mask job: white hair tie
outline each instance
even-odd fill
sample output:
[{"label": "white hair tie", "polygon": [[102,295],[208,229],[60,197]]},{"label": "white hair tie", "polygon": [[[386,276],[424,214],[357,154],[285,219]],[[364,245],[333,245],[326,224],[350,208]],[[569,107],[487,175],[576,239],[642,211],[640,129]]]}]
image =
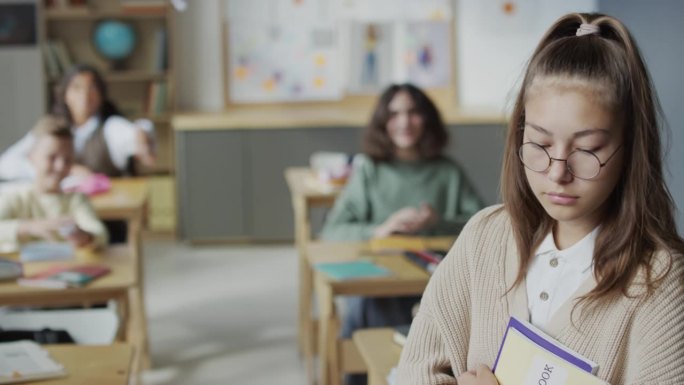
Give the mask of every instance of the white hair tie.
[{"label": "white hair tie", "polygon": [[594,34],[599,34],[600,30],[599,26],[591,24],[588,24],[582,23],[576,32],[576,36],[582,36]]}]

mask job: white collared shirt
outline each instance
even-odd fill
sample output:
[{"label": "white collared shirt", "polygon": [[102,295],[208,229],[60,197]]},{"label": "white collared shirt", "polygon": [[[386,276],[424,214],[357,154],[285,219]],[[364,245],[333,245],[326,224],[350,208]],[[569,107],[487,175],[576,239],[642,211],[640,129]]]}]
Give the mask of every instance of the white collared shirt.
[{"label": "white collared shirt", "polygon": [[595,242],[598,231],[598,226],[577,243],[561,251],[556,247],[552,232],[547,235],[538,248],[530,265],[526,277],[527,297],[531,323],[544,330],[549,321],[558,310],[593,273],[593,255]]},{"label": "white collared shirt", "polygon": [[[102,129],[112,163],[121,170],[125,170],[129,157],[136,153],[136,134],[139,127],[151,134],[153,133],[153,126],[149,120],[143,119],[132,122],[120,116],[115,115],[108,118],[105,122]],[[0,179],[13,180],[31,179],[35,178],[35,172],[27,157],[35,140],[33,135],[30,131],[20,140],[0,155]],[[93,134],[99,125],[99,117],[91,117],[82,125],[73,129],[75,153],[79,154],[83,152],[86,142]]]}]

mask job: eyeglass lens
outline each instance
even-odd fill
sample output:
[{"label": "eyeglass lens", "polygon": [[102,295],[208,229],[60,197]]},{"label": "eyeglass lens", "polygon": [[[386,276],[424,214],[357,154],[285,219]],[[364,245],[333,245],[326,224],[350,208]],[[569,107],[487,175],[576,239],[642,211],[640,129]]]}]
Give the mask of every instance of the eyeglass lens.
[{"label": "eyeglass lens", "polygon": [[[588,179],[595,177],[599,173],[601,166],[600,160],[591,152],[579,150],[575,150],[569,154],[566,160],[567,167],[570,173],[579,178]],[[528,142],[523,144],[519,150],[519,156],[524,165],[529,169],[536,172],[544,172],[550,167],[552,159],[544,148],[537,144]],[[553,159],[555,160],[564,161],[561,159]]]}]

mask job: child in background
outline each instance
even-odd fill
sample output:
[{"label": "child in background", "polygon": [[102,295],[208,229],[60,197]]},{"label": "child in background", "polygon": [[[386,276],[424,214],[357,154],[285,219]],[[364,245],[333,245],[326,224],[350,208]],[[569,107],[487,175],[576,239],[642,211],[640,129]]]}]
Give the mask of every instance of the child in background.
[{"label": "child in background", "polygon": [[481,201],[457,164],[442,153],[448,142],[448,134],[435,105],[421,90],[411,84],[391,85],[380,97],[371,121],[366,129],[363,143],[364,153],[357,158],[352,176],[334,206],[325,223],[321,236],[324,240],[355,241],[387,237],[393,234],[403,234],[429,236],[442,235],[457,235],[470,217],[483,207]]},{"label": "child in background", "polygon": [[[483,207],[470,183],[455,162],[443,154],[448,138],[448,134],[435,105],[421,90],[411,84],[391,85],[381,96],[364,137],[364,154],[359,156],[349,181],[334,206],[326,221],[321,236],[324,240],[354,241],[382,238],[397,234],[426,236],[457,235],[470,217]],[[390,298],[346,297],[342,311],[342,338],[350,338],[356,329],[403,325],[411,322],[413,306],[421,299],[417,296]],[[365,384],[365,375],[352,375],[347,378],[347,384]]]},{"label": "child in background", "polygon": [[[88,176],[93,173],[100,173],[112,177],[136,174],[131,162],[133,157],[148,167],[155,163],[153,139],[153,127],[151,122],[143,119],[133,123],[125,119],[109,98],[106,84],[97,70],[92,66],[80,64],[70,69],[62,78],[56,89],[52,114],[66,120],[72,131],[74,138],[74,165],[70,174],[77,176]],[[21,180],[32,179],[34,175],[28,156],[34,140],[33,134],[30,132],[0,155],[0,179],[11,180]]]},{"label": "child in background", "polygon": [[437,384],[494,385],[498,383],[488,366],[494,363],[510,316],[528,320],[564,345],[600,365],[596,376],[612,384],[684,384],[684,242],[676,232],[674,205],[663,178],[657,102],[645,64],[632,37],[624,25],[612,17],[596,14],[570,14],[559,19],[547,32],[531,58],[508,126],[501,185],[504,205],[483,210],[468,223],[445,260],[439,265],[427,288],[402,353],[397,376],[399,385]]},{"label": "child in background", "polygon": [[0,243],[6,244],[11,243],[16,244],[35,239],[50,240],[66,239],[76,247],[83,247],[87,246],[100,247],[107,244],[107,233],[103,224],[97,217],[87,198],[80,193],[65,193],[61,191],[60,183],[68,175],[74,160],[73,138],[70,127],[63,120],[49,115],[39,120],[31,133],[35,139],[29,154],[29,159],[36,173],[34,183],[8,186],[0,194]]}]

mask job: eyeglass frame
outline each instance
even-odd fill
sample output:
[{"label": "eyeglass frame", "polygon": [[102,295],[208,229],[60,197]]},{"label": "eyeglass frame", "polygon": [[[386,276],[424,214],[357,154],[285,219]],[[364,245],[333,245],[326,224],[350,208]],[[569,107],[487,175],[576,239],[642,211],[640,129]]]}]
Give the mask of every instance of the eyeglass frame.
[{"label": "eyeglass frame", "polygon": [[[555,158],[551,157],[546,148],[532,141],[528,141],[521,144],[518,149],[517,153],[520,160],[524,167],[534,172],[543,173],[549,170],[553,163],[553,161],[561,161],[565,162],[567,171],[576,178],[583,180],[593,180],[598,176],[603,168],[614,156],[622,147],[621,143],[612,154],[608,158],[605,162],[601,162],[600,158],[593,151],[580,149],[576,149],[570,152],[565,159]],[[589,178],[583,178],[578,176],[573,172],[568,163],[568,159],[574,152],[582,152],[593,156],[598,161],[599,167],[598,172],[593,176]],[[544,170],[538,171],[531,168],[523,162],[522,149],[525,144],[531,144],[543,150],[549,159],[548,165]]]}]

